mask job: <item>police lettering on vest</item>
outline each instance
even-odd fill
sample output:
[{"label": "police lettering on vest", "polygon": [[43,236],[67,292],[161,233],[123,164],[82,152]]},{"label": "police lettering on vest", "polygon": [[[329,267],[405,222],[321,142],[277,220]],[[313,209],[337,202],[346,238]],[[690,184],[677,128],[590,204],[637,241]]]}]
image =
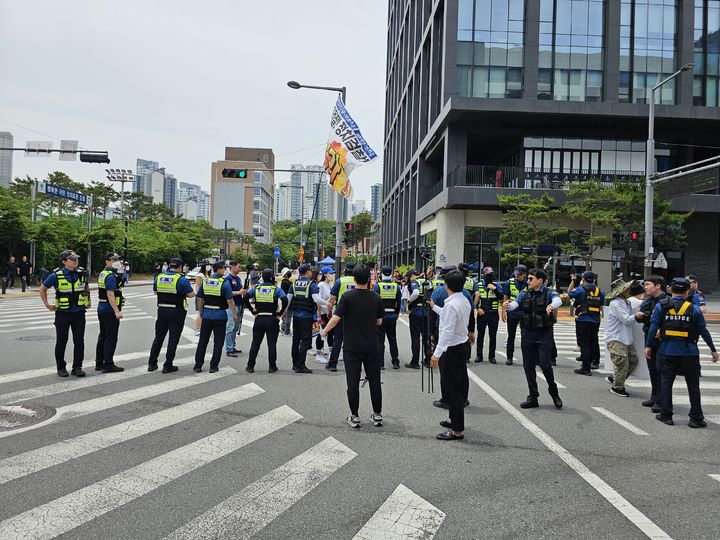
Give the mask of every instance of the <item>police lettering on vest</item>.
[{"label": "police lettering on vest", "polygon": [[378,284],[380,291],[380,295],[382,300],[385,313],[392,313],[399,312],[400,306],[397,299],[398,283],[381,281]]},{"label": "police lettering on vest", "polygon": [[600,315],[601,310],[603,303],[600,294],[600,290],[597,286],[591,285],[582,285],[586,293],[586,298],[575,306],[575,316],[578,317],[583,314]]},{"label": "police lettering on vest", "polygon": [[521,324],[523,328],[528,329],[551,328],[554,323],[554,317],[547,314],[548,298],[548,289],[546,288],[540,293],[528,290],[523,297],[521,305],[523,312]]},{"label": "police lettering on vest", "polygon": [[[292,302],[294,311],[300,311],[312,314],[316,312],[316,305],[309,291],[312,282],[308,280],[298,280],[293,285],[293,297]],[[342,293],[342,285],[341,283],[341,295]]]},{"label": "police lettering on vest", "polygon": [[66,310],[76,306],[85,307],[89,306],[90,299],[89,294],[85,290],[87,283],[87,278],[83,270],[79,269],[76,271],[78,278],[74,283],[67,280],[62,269],[56,269],[55,274],[58,282],[54,304],[57,309],[62,310]]},{"label": "police lettering on vest", "polygon": [[187,304],[186,295],[178,292],[177,287],[181,274],[159,274],[156,279],[157,307],[187,309]]},{"label": "police lettering on vest", "polygon": [[228,304],[227,300],[222,293],[222,287],[225,281],[221,276],[220,278],[206,278],[202,285],[204,296],[203,308],[218,310],[224,310],[228,309]]},{"label": "police lettering on vest", "polygon": [[122,281],[114,270],[104,270],[99,274],[98,281],[98,294],[100,303],[107,303],[108,301],[107,291],[105,281],[108,276],[114,275],[116,280],[116,287],[114,291],[116,305],[121,308],[125,305],[125,300],[122,294]]},{"label": "police lettering on vest", "polygon": [[425,300],[424,296],[426,284],[428,281],[423,278],[419,278],[415,280],[415,282],[419,289],[419,294],[416,299],[409,303],[409,308],[411,309],[422,306]]},{"label": "police lettering on vest", "polygon": [[492,290],[481,284],[480,283],[478,291],[480,294],[480,307],[484,312],[493,311],[498,311],[500,304],[497,289]]},{"label": "police lettering on vest", "polygon": [[277,287],[273,285],[258,285],[255,289],[255,310],[258,315],[276,315],[277,311],[277,301],[275,293]]},{"label": "police lettering on vest", "polygon": [[698,341],[699,335],[694,317],[693,303],[684,300],[678,309],[679,303],[670,300],[662,302],[662,321],[660,329],[661,340],[674,338],[694,342]]}]

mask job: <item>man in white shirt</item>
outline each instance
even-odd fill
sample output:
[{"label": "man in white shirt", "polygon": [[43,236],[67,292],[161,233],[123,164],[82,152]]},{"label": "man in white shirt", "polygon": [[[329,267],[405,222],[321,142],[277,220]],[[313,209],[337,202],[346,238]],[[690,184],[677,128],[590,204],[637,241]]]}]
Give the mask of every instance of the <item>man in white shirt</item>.
[{"label": "man in white shirt", "polygon": [[629,397],[624,384],[629,374],[633,372],[639,362],[633,344],[633,327],[636,321],[634,312],[628,300],[630,289],[634,282],[624,282],[621,278],[612,283],[612,291],[608,296],[611,300],[605,315],[605,338],[614,368],[614,376],[605,378],[612,384],[610,392],[621,397]]},{"label": "man in white shirt", "polygon": [[471,342],[474,342],[474,335],[468,334],[468,321],[472,307],[462,293],[466,278],[459,270],[452,270],[445,275],[445,287],[449,296],[440,307],[431,302],[433,311],[439,315],[438,342],[430,361],[432,369],[439,366],[440,370],[442,393],[449,405],[449,418],[440,422],[441,426],[449,430],[435,436],[440,440],[464,440],[464,409],[465,399],[464,390],[468,384],[467,365],[471,352]]}]

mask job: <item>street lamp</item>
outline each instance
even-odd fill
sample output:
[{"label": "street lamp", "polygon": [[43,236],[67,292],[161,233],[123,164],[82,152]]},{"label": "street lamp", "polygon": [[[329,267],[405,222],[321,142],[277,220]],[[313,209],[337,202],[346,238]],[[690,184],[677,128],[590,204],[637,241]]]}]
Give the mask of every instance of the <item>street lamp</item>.
[{"label": "street lamp", "polygon": [[660,88],[683,72],[691,70],[694,66],[693,62],[684,65],[674,73],[651,88],[647,90],[647,97],[649,104],[648,138],[646,149],[646,181],[645,204],[645,237],[644,244],[645,254],[644,277],[647,278],[651,274],[652,266],[653,245],[654,195],[654,188],[651,182],[652,177],[655,173],[655,143],[654,139],[655,93]]},{"label": "street lamp", "polygon": [[[342,223],[344,222],[345,210],[345,198],[338,192],[339,204],[337,205],[336,220],[335,259],[336,261],[336,275],[341,276],[342,234]],[[337,87],[323,86],[307,85],[301,84],[296,81],[288,81],[287,86],[295,90],[303,88],[323,90],[335,92],[340,92],[343,104],[346,104],[346,87]]]},{"label": "street lamp", "polygon": [[112,182],[121,182],[121,214],[124,224],[124,249],[123,260],[127,263],[128,251],[128,221],[126,215],[124,201],[124,184],[127,182],[133,182],[135,178],[133,173],[131,170],[123,169],[106,169],[107,176],[105,177]]}]

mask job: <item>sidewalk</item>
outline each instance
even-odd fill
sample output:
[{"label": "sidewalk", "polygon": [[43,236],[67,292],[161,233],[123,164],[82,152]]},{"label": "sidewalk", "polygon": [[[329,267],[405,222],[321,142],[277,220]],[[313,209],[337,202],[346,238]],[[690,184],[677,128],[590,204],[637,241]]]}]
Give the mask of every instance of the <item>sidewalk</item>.
[{"label": "sidewalk", "polygon": [[[35,297],[39,297],[39,286],[36,285],[31,288],[29,286],[23,294],[20,286],[16,286],[15,288],[6,290],[6,294],[0,294],[0,301],[13,299]],[[153,283],[152,274],[139,274],[133,276],[131,280],[124,287],[151,286]],[[91,281],[91,285],[96,284],[96,281]],[[95,290],[97,287],[93,287]]]}]

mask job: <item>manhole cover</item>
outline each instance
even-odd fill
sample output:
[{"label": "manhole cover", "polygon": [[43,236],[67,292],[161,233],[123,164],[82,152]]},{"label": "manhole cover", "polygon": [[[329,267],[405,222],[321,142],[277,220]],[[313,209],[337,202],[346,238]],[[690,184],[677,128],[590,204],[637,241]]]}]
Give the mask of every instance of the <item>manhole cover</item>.
[{"label": "manhole cover", "polygon": [[48,406],[38,405],[0,405],[0,432],[7,431],[24,427],[42,422],[54,416],[56,412],[54,408]]},{"label": "manhole cover", "polygon": [[39,335],[37,336],[26,336],[18,337],[17,340],[20,341],[42,341],[53,340],[54,338],[53,336]]}]

